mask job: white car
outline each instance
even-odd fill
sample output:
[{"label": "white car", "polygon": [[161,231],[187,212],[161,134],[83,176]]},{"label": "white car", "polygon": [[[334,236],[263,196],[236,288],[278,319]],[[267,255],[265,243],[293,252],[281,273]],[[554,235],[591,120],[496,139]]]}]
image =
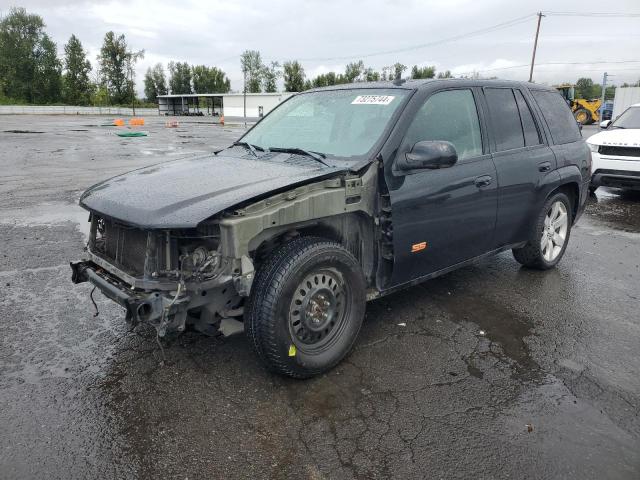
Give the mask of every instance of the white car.
[{"label": "white car", "polygon": [[613,121],[607,120],[599,125],[605,130],[590,137],[587,141],[592,153],[592,175],[589,189],[593,192],[600,186],[634,190],[640,190],[640,103],[631,106]]}]

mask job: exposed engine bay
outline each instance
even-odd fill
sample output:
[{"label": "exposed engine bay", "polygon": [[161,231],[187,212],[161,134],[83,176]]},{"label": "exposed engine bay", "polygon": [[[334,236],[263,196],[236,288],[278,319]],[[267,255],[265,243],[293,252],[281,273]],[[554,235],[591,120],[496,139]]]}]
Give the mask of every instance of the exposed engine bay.
[{"label": "exposed engine bay", "polygon": [[373,276],[374,250],[362,248],[364,240],[370,242],[374,235],[370,213],[373,209],[376,172],[375,166],[362,177],[338,177],[307,185],[228,211],[224,211],[198,224],[197,228],[147,229],[129,225],[96,212],[90,212],[91,228],[84,261],[71,263],[74,283],[91,282],[107,296],[125,308],[127,321],[134,326],[140,323],[152,324],[160,337],[172,331],[181,332],[189,326],[206,334],[217,334],[223,319],[242,321],[244,299],[249,296],[257,262],[269,250],[306,230],[321,228],[332,231],[334,236],[344,242]]}]

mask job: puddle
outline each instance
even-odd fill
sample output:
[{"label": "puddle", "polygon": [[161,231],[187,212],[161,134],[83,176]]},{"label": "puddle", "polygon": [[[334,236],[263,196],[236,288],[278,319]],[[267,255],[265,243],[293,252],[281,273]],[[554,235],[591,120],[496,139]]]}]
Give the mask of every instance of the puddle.
[{"label": "puddle", "polygon": [[20,130],[5,130],[4,133],[8,133],[25,134],[41,134],[45,132],[40,131]]},{"label": "puddle", "polygon": [[[478,378],[483,378],[483,366],[488,357],[492,357],[498,360],[509,364],[512,370],[512,377],[519,380],[536,380],[540,378],[540,367],[532,357],[530,349],[525,339],[530,336],[534,335],[532,320],[501,305],[481,297],[466,295],[450,295],[437,289],[433,280],[428,291],[437,299],[438,304],[451,316],[451,320],[455,322],[472,322],[479,327],[477,335],[479,343],[475,351],[466,359],[468,374]],[[442,278],[441,283],[447,281]]]},{"label": "puddle", "polygon": [[602,188],[597,191],[596,196],[591,196],[588,201],[584,216],[588,221],[601,226],[622,232],[635,233],[640,233],[640,192],[628,192],[614,191]]},{"label": "puddle", "polygon": [[32,226],[46,226],[57,225],[70,222],[76,224],[78,229],[86,240],[88,240],[90,229],[90,224],[88,221],[88,212],[76,204],[72,204],[60,202],[54,202],[50,203],[45,203],[20,209],[0,209],[0,224],[6,224],[31,227]]}]

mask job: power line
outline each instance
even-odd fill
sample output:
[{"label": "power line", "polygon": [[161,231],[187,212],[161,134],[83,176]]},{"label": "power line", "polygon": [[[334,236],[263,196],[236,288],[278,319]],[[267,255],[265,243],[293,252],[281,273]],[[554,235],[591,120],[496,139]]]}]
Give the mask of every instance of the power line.
[{"label": "power line", "polygon": [[[297,58],[301,62],[328,61],[333,61],[368,58],[378,56],[388,55],[407,52],[444,44],[464,39],[489,33],[521,24],[526,22],[538,14],[532,13],[477,30],[445,38],[440,40],[393,49],[368,53],[329,57],[317,57]],[[617,18],[640,18],[640,13],[608,12],[562,12],[544,11],[543,15],[556,16],[602,17]],[[227,57],[218,61],[218,64],[238,58],[242,55],[239,54]]]},{"label": "power line", "polygon": [[525,22],[537,14],[530,14],[525,16],[520,17],[481,29],[431,42],[404,47],[390,50],[376,52],[364,54],[357,54],[345,56],[331,57],[320,57],[300,58],[299,61],[328,61],[345,60],[357,58],[367,58],[377,56],[401,53],[447,43],[458,40],[493,32],[502,29],[511,27]]},{"label": "power line", "polygon": [[599,17],[622,18],[636,18],[640,17],[640,13],[599,12],[553,12],[545,11],[544,14],[551,16],[567,16],[590,17]]},{"label": "power line", "polygon": [[[640,60],[625,60],[621,61],[605,61],[583,62],[551,62],[537,63],[536,66],[549,66],[572,65],[596,65],[617,64],[640,63]],[[530,64],[522,64],[518,65],[514,65],[503,67],[499,67],[488,69],[476,70],[467,72],[457,73],[455,75],[465,75],[470,74],[513,69],[530,67]],[[629,70],[640,70],[640,66],[637,68],[627,69]]]}]

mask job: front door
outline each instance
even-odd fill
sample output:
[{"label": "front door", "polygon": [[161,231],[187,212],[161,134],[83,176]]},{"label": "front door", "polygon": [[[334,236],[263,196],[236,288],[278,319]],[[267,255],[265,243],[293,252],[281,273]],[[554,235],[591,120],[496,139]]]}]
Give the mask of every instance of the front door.
[{"label": "front door", "polygon": [[497,209],[496,170],[483,138],[483,130],[476,104],[477,91],[470,88],[440,90],[429,96],[417,112],[396,155],[405,155],[418,141],[441,140],[452,142],[458,154],[458,162],[451,167],[433,170],[417,170],[409,172],[387,171],[395,178],[388,178],[393,228],[394,265],[391,286],[401,284],[440,271],[486,252],[492,249]]}]

